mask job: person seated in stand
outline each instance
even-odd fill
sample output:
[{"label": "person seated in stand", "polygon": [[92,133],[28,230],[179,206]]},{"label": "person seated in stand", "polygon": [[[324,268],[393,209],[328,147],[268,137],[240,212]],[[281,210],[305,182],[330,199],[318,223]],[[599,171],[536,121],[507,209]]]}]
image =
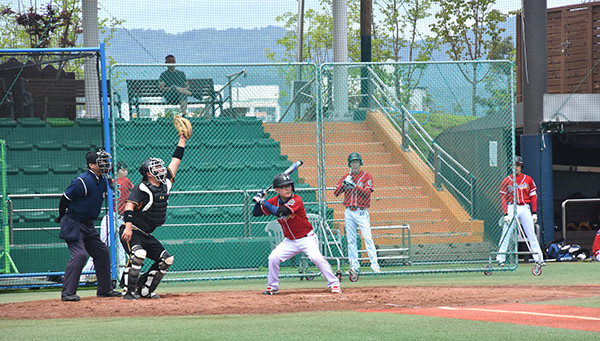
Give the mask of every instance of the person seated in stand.
[{"label": "person seated in stand", "polygon": [[187,109],[187,97],[192,94],[189,88],[189,83],[184,72],[176,69],[174,65],[176,62],[174,55],[169,54],[165,58],[165,63],[169,65],[167,70],[161,73],[158,86],[160,91],[163,92],[163,97],[166,103],[174,105],[180,105],[182,114],[185,114]]}]

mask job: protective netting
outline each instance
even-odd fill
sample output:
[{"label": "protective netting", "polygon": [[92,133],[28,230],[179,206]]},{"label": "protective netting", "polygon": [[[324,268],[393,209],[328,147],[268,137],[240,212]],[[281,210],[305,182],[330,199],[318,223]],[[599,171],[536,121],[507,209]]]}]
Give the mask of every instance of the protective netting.
[{"label": "protective netting", "polygon": [[[73,179],[86,170],[85,155],[88,151],[104,148],[102,127],[100,119],[101,88],[97,71],[99,64],[99,51],[64,50],[58,51],[36,51],[6,52],[0,53],[0,136],[5,142],[6,152],[2,169],[4,173],[6,219],[1,237],[3,256],[0,286],[56,285],[61,276],[53,272],[63,272],[70,253],[63,240],[59,239],[59,226],[53,221],[58,213],[58,204],[61,194]],[[84,69],[90,64],[96,76],[90,95],[86,96]],[[96,113],[96,118],[84,118],[92,113]]]},{"label": "protective netting", "polygon": [[[110,69],[111,99],[110,138],[114,165],[126,163],[131,181],[136,184],[142,179],[137,169],[149,157],[161,158],[168,164],[178,141],[171,117],[183,113],[195,127],[171,191],[166,223],[153,233],[176,259],[166,276],[165,281],[253,278],[266,278],[268,253],[282,239],[271,217],[252,217],[252,195],[271,184],[273,177],[298,160],[305,162],[292,176],[321,241],[322,251],[340,274],[349,268],[343,196],[334,196],[334,186],[349,173],[348,154],[358,152],[364,162],[362,169],[373,176],[373,193],[368,211],[381,271],[389,273],[441,272],[498,270],[495,259],[501,232],[500,182],[511,172],[510,161],[514,155],[513,64],[509,62],[460,62],[452,63],[287,64],[169,65],[184,73],[188,84],[181,85],[189,91],[172,102],[165,98],[160,84],[161,74],[169,69],[166,64],[117,64]],[[54,271],[64,270],[66,247],[57,237],[58,228],[53,222],[54,240],[39,236],[34,243],[61,253],[61,257],[48,255],[42,265],[22,256],[12,256],[19,270],[35,265]],[[282,275],[310,279],[320,275],[312,263],[300,255],[282,264]],[[371,275],[364,237],[359,232],[358,239],[362,274]],[[514,233],[508,260],[508,270],[516,267],[517,238]],[[57,197],[34,211],[56,213]],[[87,123],[78,121],[62,135],[67,137]],[[101,142],[101,125],[97,120],[94,132]],[[59,128],[45,126],[38,134]],[[54,193],[64,191],[67,181]],[[9,174],[8,184],[16,179]]]}]

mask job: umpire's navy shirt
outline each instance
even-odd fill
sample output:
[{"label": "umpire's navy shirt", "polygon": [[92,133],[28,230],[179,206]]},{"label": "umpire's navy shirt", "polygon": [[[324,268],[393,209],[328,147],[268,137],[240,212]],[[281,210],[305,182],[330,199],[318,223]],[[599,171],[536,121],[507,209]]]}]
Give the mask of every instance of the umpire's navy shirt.
[{"label": "umpire's navy shirt", "polygon": [[79,221],[86,222],[97,219],[101,211],[103,201],[107,193],[107,180],[103,177],[98,177],[93,171],[89,170],[73,180],[63,194],[70,201],[69,208],[69,214]]}]

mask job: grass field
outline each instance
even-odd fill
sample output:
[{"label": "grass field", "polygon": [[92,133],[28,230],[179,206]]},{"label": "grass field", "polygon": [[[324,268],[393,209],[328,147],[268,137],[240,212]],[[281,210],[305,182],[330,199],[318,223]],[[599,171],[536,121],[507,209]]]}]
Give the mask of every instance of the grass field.
[{"label": "grass field", "polygon": [[[0,320],[0,340],[93,340],[104,339],[127,340],[159,339],[182,340],[255,340],[278,339],[301,340],[331,340],[338,339],[361,340],[561,340],[567,338],[596,339],[598,333],[575,330],[501,323],[483,322],[443,318],[385,313],[364,313],[353,311],[331,311],[266,315],[229,315],[207,316],[62,319],[46,320]],[[545,286],[582,285],[581,290],[586,290],[586,285],[600,286],[600,263],[579,262],[575,263],[550,263],[539,277],[532,276],[530,264],[521,265],[516,271],[494,273],[490,276],[485,276],[481,273],[465,273],[426,275],[362,277],[357,283],[343,282],[344,287],[371,287],[376,291],[379,286],[449,286],[500,285]],[[264,281],[223,281],[179,284],[163,283],[158,292],[192,292],[221,291],[262,290],[265,285]],[[0,303],[50,299],[58,299],[61,293],[56,290],[29,290],[25,291],[4,291],[0,293]],[[534,303],[600,308],[600,296],[583,299],[557,300]],[[281,288],[318,288],[323,286],[322,277],[310,282],[288,279],[282,281]],[[81,296],[95,296],[94,288],[78,290]]]}]

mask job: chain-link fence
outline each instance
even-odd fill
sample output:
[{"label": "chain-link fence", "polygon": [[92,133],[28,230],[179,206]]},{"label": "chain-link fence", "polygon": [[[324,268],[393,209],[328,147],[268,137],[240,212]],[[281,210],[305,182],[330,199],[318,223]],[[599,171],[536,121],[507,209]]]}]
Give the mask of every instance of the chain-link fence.
[{"label": "chain-link fence", "polygon": [[[499,219],[502,215],[499,192],[501,180],[512,172],[510,162],[514,154],[513,65],[507,62],[442,63],[302,64],[212,65],[166,64],[112,66],[110,73],[111,118],[109,131],[114,165],[125,162],[134,185],[140,182],[139,165],[151,156],[170,162],[177,140],[171,117],[184,111],[194,128],[171,192],[166,223],[153,233],[176,259],[164,280],[173,281],[267,277],[267,256],[278,240],[273,231],[272,217],[252,217],[252,195],[271,184],[273,177],[298,160],[305,162],[292,177],[321,240],[322,251],[341,272],[349,268],[345,215],[358,208],[344,201],[344,194],[334,195],[335,185],[350,173],[348,154],[359,153],[363,163],[361,169],[373,175],[373,190],[367,210],[381,270],[388,273],[495,270],[494,261],[500,239]],[[17,227],[11,229],[16,249],[31,250],[38,246],[61,254],[44,256],[44,262],[35,261],[24,252],[15,263],[21,272],[62,271],[69,251],[58,237],[58,227],[51,222],[60,194],[76,174],[65,173],[65,180],[52,191],[11,192],[13,221],[33,227],[37,215],[45,215],[38,233],[53,233],[53,247],[48,247],[48,239],[41,235],[24,244],[18,241]],[[37,137],[52,130],[60,149],[48,149],[40,159],[65,161],[64,145],[83,133],[86,145],[69,164],[78,171],[87,150],[103,146],[101,122],[78,120],[65,127],[40,127]],[[300,255],[282,264],[282,275],[310,279],[318,275],[316,268]],[[358,241],[359,256],[364,274],[369,274],[365,240],[359,232]],[[17,207],[17,198],[41,204],[40,208]],[[169,78],[160,74],[177,71],[185,73],[185,81]],[[48,175],[49,169],[32,157],[31,166]],[[29,165],[7,176],[8,188]],[[9,143],[8,160],[19,154]],[[515,269],[515,256],[509,258],[509,266],[502,269]],[[165,95],[172,86],[186,90]],[[512,256],[517,249],[516,236],[509,251]],[[54,176],[61,174],[58,165],[50,170]]]},{"label": "chain-link fence", "polygon": [[[498,222],[502,214],[499,187],[502,179],[511,172],[510,161],[514,152],[513,109],[513,65],[508,62],[457,62],[453,63],[417,63],[322,65],[320,71],[322,94],[323,122],[322,134],[324,203],[335,210],[332,224],[343,229],[345,213],[342,199],[333,195],[333,185],[349,173],[346,157],[353,152],[360,153],[364,161],[363,169],[372,175],[374,185],[369,212],[375,242],[380,257],[390,256],[384,250],[388,248],[402,248],[390,234],[391,229],[407,225],[410,229],[410,256],[412,267],[387,267],[387,271],[476,271],[494,258],[501,232]],[[347,96],[336,96],[336,88],[349,90]],[[367,254],[363,251],[362,258],[368,264]]]}]

